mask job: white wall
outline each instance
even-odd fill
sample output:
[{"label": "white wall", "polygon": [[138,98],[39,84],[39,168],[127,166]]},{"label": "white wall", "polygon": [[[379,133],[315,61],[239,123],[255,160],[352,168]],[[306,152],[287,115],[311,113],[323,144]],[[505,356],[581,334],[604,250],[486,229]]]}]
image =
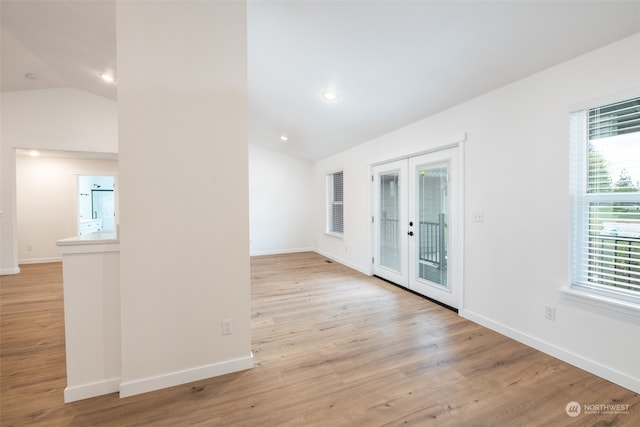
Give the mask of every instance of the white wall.
[{"label": "white wall", "polygon": [[[16,223],[13,227],[5,225],[14,213],[9,207],[14,206],[9,197],[15,197],[15,172],[11,174],[11,168],[15,167],[13,148],[30,148],[87,152],[92,151],[114,153],[118,152],[117,137],[117,102],[73,89],[67,88],[31,91],[2,92],[2,151],[3,156],[2,181],[3,216],[2,251],[3,264],[11,270],[22,262],[37,262],[59,259],[59,252],[47,242],[50,238],[35,240],[23,231],[34,223],[31,219],[15,217]],[[249,157],[251,216],[251,254],[256,255],[313,249],[314,244],[311,214],[311,163],[276,153],[257,146],[251,146]],[[66,224],[61,237],[69,237],[77,233]],[[54,160],[41,157],[33,160],[42,163]],[[51,164],[52,170],[58,171],[62,165]],[[22,225],[23,233],[17,233],[18,221]],[[13,251],[15,242],[16,256],[6,256]],[[30,190],[26,190],[22,200],[30,204],[25,198]],[[62,221],[57,221],[57,228],[62,227]],[[30,243],[32,251],[25,250]],[[77,170],[89,169],[78,166]],[[21,212],[29,212],[27,207]],[[69,210],[72,205],[65,205]]]},{"label": "white wall", "polygon": [[274,152],[255,145],[249,145],[250,221],[250,241],[251,255],[260,255],[313,250],[313,223],[310,218],[312,197],[310,193],[312,178],[312,164],[308,162]]},{"label": "white wall", "polygon": [[[117,2],[117,36],[119,141],[122,362],[121,396],[126,396],[251,367],[249,233],[246,41],[246,6],[244,2]],[[233,334],[222,335],[222,319],[233,319]]]},{"label": "white wall", "polygon": [[20,155],[16,158],[17,209],[17,235],[19,264],[27,263],[61,261],[61,255],[55,241],[77,235],[77,174],[116,175],[118,168],[117,160],[103,160],[49,157],[35,157]]},{"label": "white wall", "polygon": [[[466,132],[464,167],[465,182],[464,305],[460,314],[636,391],[640,391],[640,366],[638,362],[640,328],[638,318],[594,308],[564,298],[558,289],[569,284],[569,228],[568,111],[571,104],[640,86],[640,33],[629,38],[557,66],[316,163],[314,175],[315,213],[324,213],[324,174],[344,167],[345,185],[345,240],[324,235],[324,215],[316,215],[317,250],[364,271],[370,271],[371,248],[368,221],[370,214],[368,171],[371,163],[432,148],[456,140],[454,136]],[[553,322],[543,318],[546,304],[557,306],[557,320]],[[484,223],[470,222],[470,211],[484,211]]]},{"label": "white wall", "polygon": [[0,93],[0,141],[1,145],[0,162],[0,212],[0,274],[18,273],[17,219],[15,148],[23,148],[111,153],[118,153],[117,126],[117,105],[115,101],[70,88],[6,92]]},{"label": "white wall", "polygon": [[[364,144],[318,162],[314,166],[314,177],[312,194],[314,198],[314,206],[313,219],[316,232],[315,247],[318,252],[366,274],[371,274],[371,257],[369,249],[371,244],[370,227],[370,169],[367,160],[369,154]],[[343,170],[344,226],[344,232],[342,237],[326,233],[326,175],[339,170]]]}]

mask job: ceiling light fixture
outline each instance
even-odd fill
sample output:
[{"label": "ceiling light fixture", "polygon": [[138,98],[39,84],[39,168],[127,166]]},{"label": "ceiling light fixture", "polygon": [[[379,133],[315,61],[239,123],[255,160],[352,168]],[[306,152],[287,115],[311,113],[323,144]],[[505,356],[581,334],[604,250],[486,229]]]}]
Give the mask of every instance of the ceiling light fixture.
[{"label": "ceiling light fixture", "polygon": [[288,141],[288,137],[285,135],[284,135],[280,136],[280,138],[281,142],[285,142]]},{"label": "ceiling light fixture", "polygon": [[100,73],[99,76],[105,81],[111,83],[115,83],[115,77],[110,74],[106,73]]},{"label": "ceiling light fixture", "polygon": [[323,93],[323,97],[327,100],[332,101],[336,100],[337,96],[335,92],[330,91],[326,91],[324,92]]},{"label": "ceiling light fixture", "polygon": [[26,73],[23,77],[29,80],[37,80],[39,77],[39,75],[35,73]]},{"label": "ceiling light fixture", "polygon": [[30,150],[29,154],[31,155],[29,156],[36,157],[40,156],[40,155],[39,151],[35,150]]}]

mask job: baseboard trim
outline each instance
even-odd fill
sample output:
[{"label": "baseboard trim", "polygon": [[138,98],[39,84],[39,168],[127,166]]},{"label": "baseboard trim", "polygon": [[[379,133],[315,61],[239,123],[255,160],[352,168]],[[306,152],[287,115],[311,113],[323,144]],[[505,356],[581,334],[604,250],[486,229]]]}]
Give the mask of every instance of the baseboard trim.
[{"label": "baseboard trim", "polygon": [[102,395],[118,392],[121,380],[119,377],[98,382],[85,384],[76,386],[67,386],[64,391],[64,402],[67,403],[90,398]]},{"label": "baseboard trim", "polygon": [[330,254],[318,249],[313,249],[313,251],[321,255],[334,261],[344,265],[357,271],[368,276],[371,276],[371,272],[369,270],[358,265]]},{"label": "baseboard trim", "polygon": [[308,252],[313,252],[317,253],[338,263],[342,264],[346,266],[362,273],[366,275],[371,276],[371,271],[368,269],[358,265],[350,262],[346,260],[335,256],[329,253],[323,251],[316,248],[308,247],[310,248],[299,248],[278,250],[260,251],[250,251],[250,256],[276,255],[283,254],[295,253]]},{"label": "baseboard trim", "polygon": [[514,329],[473,312],[465,309],[461,309],[458,314],[465,318],[488,328],[540,351],[572,365],[626,388],[636,393],[640,393],[640,379],[632,377],[625,373],[611,368],[572,352]]},{"label": "baseboard trim", "polygon": [[218,376],[234,372],[250,369],[253,367],[253,356],[252,352],[249,356],[203,366],[136,380],[128,381],[120,383],[119,387],[120,397],[122,398],[166,388],[204,379]]},{"label": "baseboard trim", "polygon": [[254,251],[250,251],[250,256],[256,256],[275,255],[295,253],[308,252],[314,251],[314,249],[309,247],[310,248],[296,248],[284,249],[272,250]]},{"label": "baseboard trim", "polygon": [[45,263],[62,262],[62,258],[60,257],[51,257],[47,258],[39,258],[21,259],[19,260],[19,264],[34,264]]},{"label": "baseboard trim", "polygon": [[20,273],[20,268],[18,267],[15,268],[3,269],[0,270],[0,275],[14,275]]},{"label": "baseboard trim", "polygon": [[356,264],[354,264],[344,259],[336,257],[329,253],[323,251],[316,248],[308,247],[310,248],[304,248],[286,249],[280,250],[258,251],[251,251],[249,256],[255,256],[274,255],[294,253],[309,252],[314,252],[325,257],[362,273],[366,275],[371,276],[371,271]]}]

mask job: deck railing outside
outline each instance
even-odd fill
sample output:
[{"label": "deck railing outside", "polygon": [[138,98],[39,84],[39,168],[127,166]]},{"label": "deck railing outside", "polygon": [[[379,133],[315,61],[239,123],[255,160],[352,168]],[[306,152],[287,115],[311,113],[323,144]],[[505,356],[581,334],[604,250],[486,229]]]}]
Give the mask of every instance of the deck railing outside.
[{"label": "deck railing outside", "polygon": [[[419,238],[418,247],[419,248],[418,255],[420,261],[429,263],[439,269],[446,269],[447,226],[445,220],[445,215],[441,213],[439,222],[420,221],[418,233]],[[382,218],[380,226],[380,241],[381,249],[390,249],[397,248],[399,237],[398,233],[402,231],[398,228],[399,221],[396,219],[386,219]]]}]

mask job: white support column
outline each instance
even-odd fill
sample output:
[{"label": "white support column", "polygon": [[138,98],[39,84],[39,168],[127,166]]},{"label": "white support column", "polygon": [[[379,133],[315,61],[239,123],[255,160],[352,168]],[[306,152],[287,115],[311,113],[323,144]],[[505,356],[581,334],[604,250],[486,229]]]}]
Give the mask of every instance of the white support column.
[{"label": "white support column", "polygon": [[[117,6],[118,92],[119,129],[122,358],[122,397],[252,367],[250,331],[249,234],[247,108],[246,5],[240,1],[178,1],[144,2],[118,1]],[[233,333],[222,335],[222,319],[232,319]]]}]

